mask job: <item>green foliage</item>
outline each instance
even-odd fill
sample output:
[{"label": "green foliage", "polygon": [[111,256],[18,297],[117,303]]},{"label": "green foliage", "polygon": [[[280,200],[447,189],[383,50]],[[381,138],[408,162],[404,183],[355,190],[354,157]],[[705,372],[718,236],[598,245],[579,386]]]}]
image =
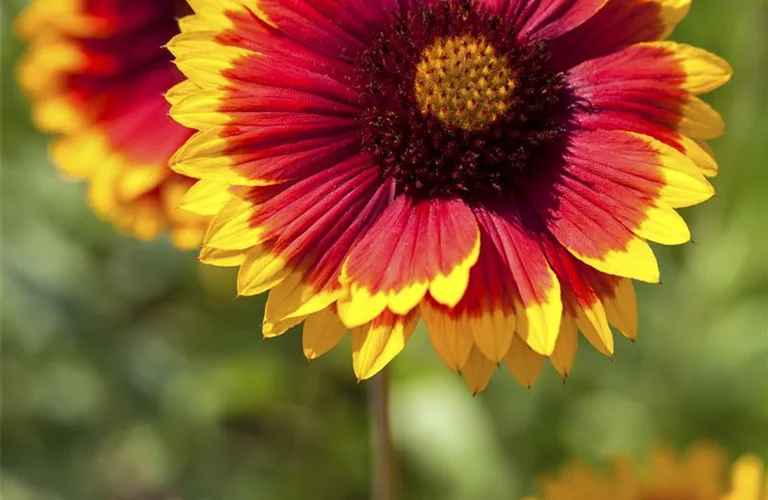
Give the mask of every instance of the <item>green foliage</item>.
[{"label": "green foliage", "polygon": [[[309,365],[302,356],[298,331],[268,342],[260,339],[263,299],[235,299],[233,272],[197,266],[193,255],[179,255],[165,240],[146,245],[118,235],[92,215],[84,203],[84,186],[63,181],[46,158],[46,138],[31,128],[26,107],[11,73],[21,48],[8,27],[21,1],[3,0],[2,77],[2,452],[3,498],[9,500],[81,500],[358,499],[367,497],[369,451],[365,385],[354,382],[348,344]],[[422,330],[395,363],[393,406],[396,443],[400,454],[404,499],[515,499],[532,490],[535,477],[576,456],[597,463],[618,452],[642,457],[656,442],[667,441],[681,448],[701,439],[715,440],[731,453],[764,452],[768,438],[768,227],[766,193],[768,165],[768,104],[764,76],[768,68],[768,15],[763,1],[698,0],[675,37],[724,55],[737,70],[733,82],[710,98],[730,125],[727,136],[714,144],[721,163],[717,199],[686,212],[697,244],[658,250],[665,285],[639,287],[642,332],[635,346],[619,338],[612,363],[582,344],[573,374],[565,386],[549,367],[532,390],[521,389],[509,374],[497,374],[486,392],[473,398],[457,376],[442,366]]]}]

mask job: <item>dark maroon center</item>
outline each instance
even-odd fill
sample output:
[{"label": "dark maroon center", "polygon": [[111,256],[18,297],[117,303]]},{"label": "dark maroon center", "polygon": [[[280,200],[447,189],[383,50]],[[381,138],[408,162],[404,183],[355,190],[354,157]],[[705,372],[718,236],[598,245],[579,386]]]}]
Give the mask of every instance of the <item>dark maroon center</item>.
[{"label": "dark maroon center", "polygon": [[399,191],[421,198],[458,196],[468,201],[485,201],[490,197],[512,197],[525,178],[562,142],[572,102],[562,74],[548,67],[549,53],[545,43],[534,40],[518,40],[515,32],[496,16],[468,0],[448,0],[435,7],[424,9],[398,21],[390,31],[381,35],[358,59],[358,85],[366,107],[360,118],[364,123],[364,147],[376,157],[383,176],[395,179]]}]

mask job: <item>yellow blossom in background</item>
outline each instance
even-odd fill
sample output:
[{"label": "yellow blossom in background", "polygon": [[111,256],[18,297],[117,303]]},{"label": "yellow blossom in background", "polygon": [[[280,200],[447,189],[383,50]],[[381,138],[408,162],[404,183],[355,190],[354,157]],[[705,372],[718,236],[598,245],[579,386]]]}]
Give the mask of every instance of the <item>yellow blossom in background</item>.
[{"label": "yellow blossom in background", "polygon": [[529,498],[525,500],[768,500],[768,485],[763,464],[757,456],[747,455],[738,459],[729,467],[724,453],[716,447],[708,444],[695,445],[686,455],[678,454],[666,448],[657,448],[652,454],[647,467],[636,464],[627,457],[616,458],[608,470],[598,470],[579,463],[568,464],[557,474],[546,477],[540,482],[538,499]]}]

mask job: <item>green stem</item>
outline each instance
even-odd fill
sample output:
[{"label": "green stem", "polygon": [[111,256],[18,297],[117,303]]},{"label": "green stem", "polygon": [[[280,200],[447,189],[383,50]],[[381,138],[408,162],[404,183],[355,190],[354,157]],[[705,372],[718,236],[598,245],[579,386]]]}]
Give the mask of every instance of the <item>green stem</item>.
[{"label": "green stem", "polygon": [[389,409],[389,393],[390,375],[388,367],[383,370],[370,381],[369,400],[373,457],[372,462],[372,471],[371,500],[393,500],[397,498],[396,491],[397,485],[396,462],[391,431]]}]

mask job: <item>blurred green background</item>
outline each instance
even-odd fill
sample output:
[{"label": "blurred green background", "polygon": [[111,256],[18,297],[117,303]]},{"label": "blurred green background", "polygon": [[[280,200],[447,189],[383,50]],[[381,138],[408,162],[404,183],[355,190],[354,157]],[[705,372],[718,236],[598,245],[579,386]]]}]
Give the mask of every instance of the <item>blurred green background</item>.
[{"label": "blurred green background", "polygon": [[[144,244],[121,236],[93,216],[84,203],[84,186],[63,181],[46,158],[46,138],[31,127],[27,106],[13,80],[12,69],[21,49],[8,26],[24,1],[2,0],[2,500],[75,500],[366,499],[370,471],[365,384],[355,383],[347,344],[309,365],[302,356],[298,331],[264,342],[259,331],[263,300],[236,299],[231,271],[198,267],[193,254],[180,255],[165,241]],[[618,452],[641,457],[662,440],[681,448],[702,439],[718,442],[733,456],[750,451],[765,456],[768,443],[768,91],[768,3],[758,0],[698,0],[674,38],[723,54],[736,68],[735,79],[710,99],[725,116],[730,131],[715,144],[722,170],[715,182],[719,196],[702,207],[685,210],[697,244],[658,250],[665,285],[637,287],[642,314],[640,339],[635,345],[619,338],[613,363],[582,343],[573,374],[565,386],[549,366],[531,391],[521,388],[509,373],[496,374],[486,392],[473,398],[460,379],[441,363],[421,330],[394,364],[393,417],[405,499],[515,499],[533,490],[533,478],[575,456],[597,463]]]}]

